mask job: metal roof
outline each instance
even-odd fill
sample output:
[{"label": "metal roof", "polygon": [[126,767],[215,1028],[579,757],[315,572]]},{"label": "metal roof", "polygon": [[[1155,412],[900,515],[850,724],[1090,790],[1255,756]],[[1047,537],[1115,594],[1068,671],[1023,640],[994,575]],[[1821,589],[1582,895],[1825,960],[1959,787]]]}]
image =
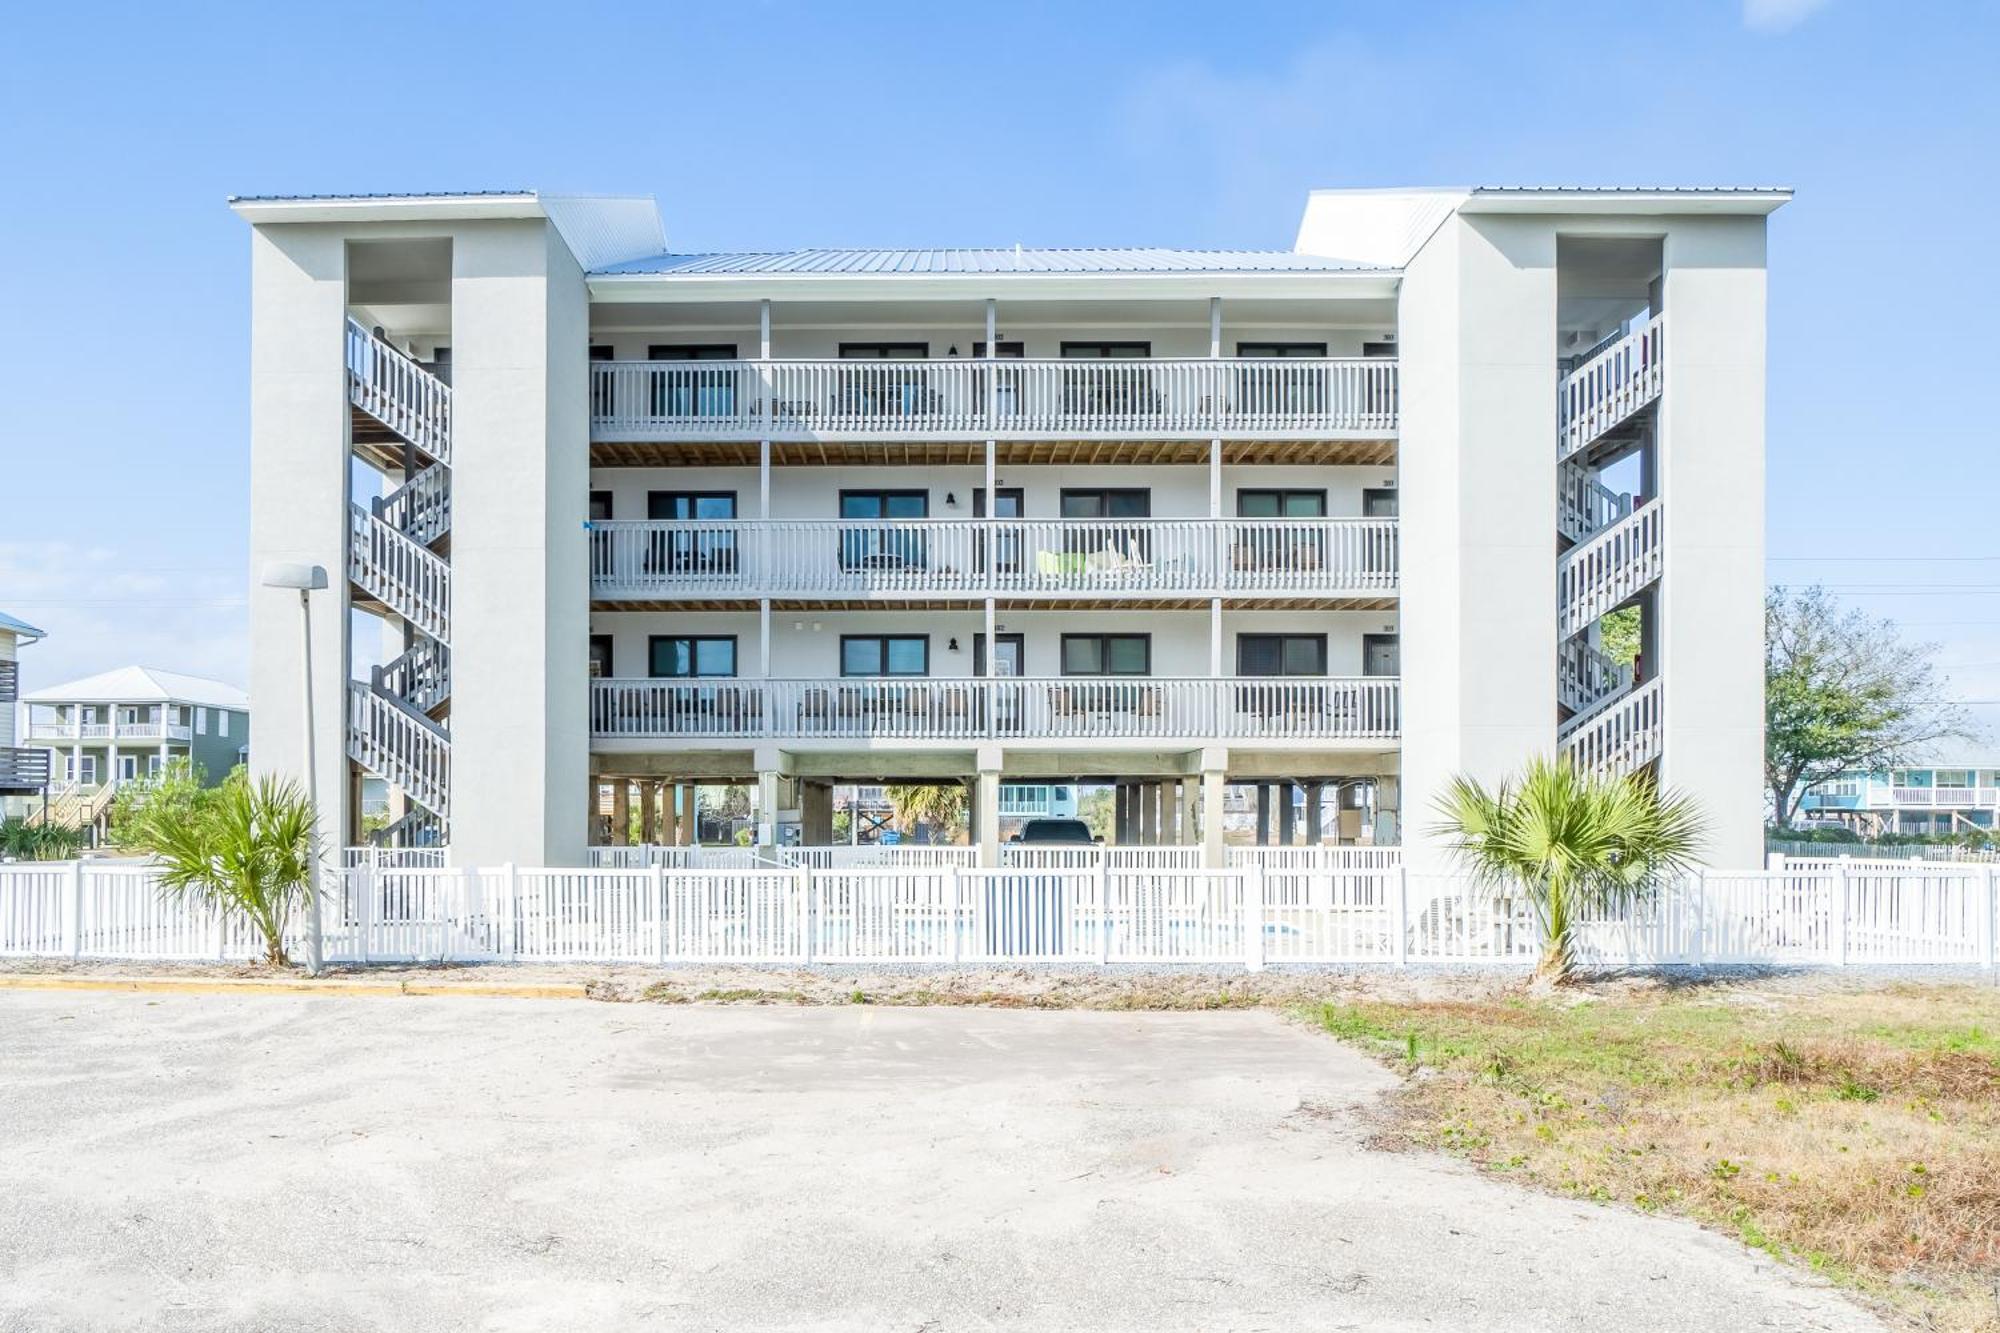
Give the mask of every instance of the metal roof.
[{"label": "metal roof", "polygon": [[129,666],[36,690],[22,696],[25,703],[126,703],[179,702],[247,712],[250,700],[244,692],[223,682],[140,666]]},{"label": "metal roof", "polygon": [[1473,193],[1683,194],[1791,194],[1791,187],[1762,185],[1556,185],[1489,184],[1472,187]]},{"label": "metal roof", "polygon": [[37,639],[46,638],[45,632],[27,623],[0,611],[0,632],[7,632],[23,638]]},{"label": "metal roof", "polygon": [[857,249],[810,249],[787,251],[656,255],[592,270],[594,275],[639,274],[684,275],[751,274],[1045,274],[1318,272],[1374,271],[1376,266],[1289,251],[1201,250],[1158,248],[993,248]]}]

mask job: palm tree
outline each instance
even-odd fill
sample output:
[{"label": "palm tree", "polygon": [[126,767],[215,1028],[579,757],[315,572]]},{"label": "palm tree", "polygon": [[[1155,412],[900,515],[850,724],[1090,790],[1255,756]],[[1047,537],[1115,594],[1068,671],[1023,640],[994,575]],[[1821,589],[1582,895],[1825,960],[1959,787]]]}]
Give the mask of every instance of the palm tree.
[{"label": "palm tree", "polygon": [[919,824],[928,826],[946,841],[954,840],[958,830],[964,828],[967,811],[967,793],[962,783],[894,785],[885,786],[885,794],[894,812],[896,823],[906,833],[913,833]]},{"label": "palm tree", "polygon": [[1690,797],[1660,791],[1648,775],[1605,777],[1581,772],[1567,759],[1532,761],[1517,783],[1504,783],[1492,792],[1468,776],[1455,779],[1439,803],[1444,819],[1437,832],[1451,839],[1457,858],[1488,890],[1503,895],[1523,890],[1534,907],[1544,946],[1535,974],[1538,983],[1565,984],[1574,969],[1573,932],[1579,917],[1618,910],[1649,897],[1665,879],[1690,867],[1702,839],[1702,820]]},{"label": "palm tree", "polygon": [[22,817],[12,817],[0,822],[0,857],[31,861],[56,861],[73,859],[82,847],[81,831],[71,826],[49,822],[31,826]]},{"label": "palm tree", "polygon": [[254,783],[240,781],[227,783],[199,808],[189,812],[165,802],[149,802],[134,812],[134,842],[152,850],[160,867],[160,885],[166,896],[208,905],[219,912],[246,914],[262,936],[269,965],[289,965],[282,936],[288,920],[308,906],[317,854],[313,807],[296,784],[267,776]]}]

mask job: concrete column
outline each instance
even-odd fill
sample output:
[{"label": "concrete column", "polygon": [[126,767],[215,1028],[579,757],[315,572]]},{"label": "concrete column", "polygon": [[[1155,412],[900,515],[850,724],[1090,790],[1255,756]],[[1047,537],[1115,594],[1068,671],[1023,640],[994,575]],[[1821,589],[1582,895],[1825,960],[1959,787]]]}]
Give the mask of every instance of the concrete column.
[{"label": "concrete column", "polygon": [[631,841],[630,822],[630,783],[628,778],[613,778],[612,787],[610,844],[617,846],[629,845]]},{"label": "concrete column", "polygon": [[1223,820],[1223,804],[1225,773],[1220,769],[1205,768],[1200,777],[1201,791],[1201,804],[1200,831],[1204,866],[1213,869],[1224,868],[1226,861]]},{"label": "concrete column", "polygon": [[1112,845],[1121,845],[1129,841],[1126,827],[1127,809],[1127,790],[1124,782],[1114,782],[1113,787],[1114,804],[1112,824],[1108,843]]},{"label": "concrete column", "polygon": [[1271,787],[1269,783],[1259,781],[1256,785],[1256,814],[1257,824],[1256,841],[1259,846],[1270,845],[1271,839]]},{"label": "concrete column", "polygon": [[1401,784],[1398,779],[1387,777],[1376,780],[1374,795],[1374,839],[1377,844],[1394,844],[1404,841],[1400,819],[1400,800]]},{"label": "concrete column", "polygon": [[1664,506],[1664,572],[1655,604],[1659,612],[1658,655],[1646,668],[1663,689],[1663,783],[1695,798],[1706,823],[1704,857],[1718,867],[1756,866],[1762,861],[1763,634],[1766,239],[1764,218],[1677,218],[1668,229],[1663,246],[1664,380],[1658,447],[1659,494]]},{"label": "concrete column", "polygon": [[1193,845],[1200,841],[1202,836],[1198,827],[1197,816],[1201,801],[1199,776],[1187,776],[1179,780],[1179,843],[1183,845]]},{"label": "concrete column", "polygon": [[1290,846],[1295,843],[1297,783],[1287,780],[1277,786],[1281,803],[1279,813],[1279,845]]},{"label": "concrete column", "polygon": [[771,769],[759,770],[754,804],[755,842],[761,846],[774,845],[777,837],[779,773]]},{"label": "concrete column", "polygon": [[[1556,223],[1548,217],[1457,214],[1436,230],[1407,265],[1399,297],[1400,393],[1399,485],[1401,578],[1402,772],[1417,807],[1428,807],[1460,773],[1491,784],[1514,775],[1529,758],[1555,751],[1555,633]],[[1419,835],[1409,847],[1412,868],[1442,871],[1449,861],[1442,843]]]},{"label": "concrete column", "polygon": [[1325,783],[1313,782],[1305,785],[1306,813],[1306,841],[1308,845],[1318,846],[1322,840],[1322,810],[1325,788]]},{"label": "concrete column", "polygon": [[346,236],[340,228],[325,225],[267,224],[254,228],[251,246],[251,280],[249,690],[258,703],[249,759],[252,772],[303,782],[305,776],[303,627],[297,591],[261,587],[258,574],[267,562],[316,564],[328,571],[328,588],[310,594],[314,740],[320,833],[331,842],[340,842],[349,828],[346,723],[350,607],[346,571],[350,458],[344,343],[347,293]]},{"label": "concrete column", "polygon": [[1162,842],[1174,845],[1186,844],[1191,841],[1187,829],[1187,810],[1184,803],[1184,784],[1180,781],[1172,781],[1164,785],[1164,810],[1162,820]]},{"label": "concrete column", "polygon": [[976,776],[972,803],[979,850],[979,864],[984,867],[997,867],[1000,863],[999,818],[999,791],[1002,774],[996,769],[982,769]]},{"label": "concrete column", "polygon": [[452,410],[458,465],[453,469],[452,597],[452,858],[458,864],[566,865],[579,861],[583,832],[571,797],[588,770],[588,551],[584,527],[588,487],[588,298],[581,269],[552,225],[542,220],[461,222],[452,225]]},{"label": "concrete column", "polygon": [[1160,784],[1148,781],[1140,786],[1140,805],[1141,841],[1147,845],[1156,845],[1161,842],[1160,817]]},{"label": "concrete column", "polygon": [[637,796],[640,803],[639,833],[641,844],[654,845],[660,843],[657,808],[658,802],[658,783],[643,779],[637,785]]}]

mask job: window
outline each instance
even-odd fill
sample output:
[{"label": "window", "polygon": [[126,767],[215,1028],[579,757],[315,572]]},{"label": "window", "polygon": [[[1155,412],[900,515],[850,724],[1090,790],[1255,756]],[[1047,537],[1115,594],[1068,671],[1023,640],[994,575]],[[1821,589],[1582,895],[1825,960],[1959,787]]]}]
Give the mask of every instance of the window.
[{"label": "window", "polygon": [[607,634],[589,636],[589,675],[595,679],[614,677],[613,637]]},{"label": "window", "polygon": [[649,635],[649,675],[654,678],[679,679],[730,677],[736,676],[737,644],[736,636]]},{"label": "window", "polygon": [[1321,489],[1239,489],[1236,498],[1237,516],[1249,518],[1322,518],[1327,516],[1327,492]]},{"label": "window", "polygon": [[[129,754],[119,756],[117,776],[120,781],[136,781],[138,774],[138,761],[137,756]],[[158,758],[156,753],[153,757]]]},{"label": "window", "polygon": [[1066,359],[1141,359],[1150,357],[1150,341],[1075,341],[1065,340],[1060,345],[1060,355]]},{"label": "window", "polygon": [[197,735],[206,735],[208,726],[208,710],[204,707],[197,707],[195,715],[195,731]]},{"label": "window", "polygon": [[[592,579],[613,577],[617,572],[615,568],[616,556],[613,535],[608,531],[592,531],[589,543]],[[592,524],[611,521],[613,514],[613,492],[606,490],[591,490],[589,494],[588,517]]]},{"label": "window", "polygon": [[1248,359],[1297,358],[1323,358],[1327,356],[1327,344],[1323,342],[1238,342],[1236,350],[1237,357]]},{"label": "window", "polygon": [[610,521],[613,517],[613,492],[606,490],[591,490],[589,494],[589,518],[593,521]]},{"label": "window", "polygon": [[[703,369],[693,366],[677,366],[648,372],[651,383],[650,399],[652,415],[706,418],[734,416],[736,409],[738,369],[730,365]],[[648,361],[674,363],[735,361],[737,348],[734,344],[655,344],[648,347]]]},{"label": "window", "polygon": [[1325,676],[1327,667],[1327,637],[1323,634],[1239,634],[1237,641],[1237,675],[1247,677],[1298,676]]},{"label": "window", "polygon": [[1362,493],[1364,517],[1396,517],[1398,513],[1398,492],[1393,488],[1365,488]]},{"label": "window", "polygon": [[1150,490],[1143,488],[1063,488],[1059,496],[1060,516],[1066,519],[1142,519],[1150,516]]},{"label": "window", "polygon": [[162,771],[161,756],[155,751],[147,756],[147,774],[149,778],[158,778]]},{"label": "window", "polygon": [[[1024,342],[1016,340],[998,340],[995,345],[995,359],[1020,359],[1024,357]],[[986,343],[982,340],[973,343],[973,357],[983,359],[986,355]]]},{"label": "window", "polygon": [[858,522],[841,530],[841,566],[846,571],[923,569],[927,563],[927,534],[920,528],[893,527],[889,521],[927,518],[928,514],[928,492],[921,490],[842,490],[838,500],[840,518]]},{"label": "window", "polygon": [[929,640],[927,635],[892,636],[884,635],[843,635],[840,640],[841,674],[846,676],[928,676]]},{"label": "window", "polygon": [[923,342],[841,342],[837,353],[841,359],[928,359],[928,344]]},{"label": "window", "polygon": [[1064,634],[1061,639],[1061,659],[1064,675],[1150,675],[1150,634]]},{"label": "window", "polygon": [[226,738],[229,734],[229,712],[225,710],[218,710],[217,717],[217,736]]},{"label": "window", "polygon": [[93,786],[97,781],[97,757],[93,754],[85,754],[78,756],[74,751],[65,755],[65,767],[66,781],[72,785]]},{"label": "window", "polygon": [[[734,573],[738,567],[738,534],[733,530],[685,529],[650,535],[646,572],[690,572]],[[710,491],[648,491],[648,519],[656,521],[709,522],[733,521],[738,517],[736,492]]]}]

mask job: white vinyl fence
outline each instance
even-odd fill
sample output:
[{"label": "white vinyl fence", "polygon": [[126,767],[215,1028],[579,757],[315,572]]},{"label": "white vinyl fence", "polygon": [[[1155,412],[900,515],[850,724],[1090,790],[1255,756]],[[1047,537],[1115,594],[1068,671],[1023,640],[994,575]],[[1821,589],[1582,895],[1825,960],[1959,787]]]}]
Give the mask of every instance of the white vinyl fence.
[{"label": "white vinyl fence", "polygon": [[[735,867],[451,868],[368,863],[328,872],[322,916],[326,956],[334,961],[563,961],[805,963],[1204,963],[1260,967],[1267,963],[1522,965],[1536,957],[1539,937],[1529,905],[1453,876],[1410,875],[1387,849],[1236,849],[1223,871],[1171,864],[1122,865],[1100,854],[1089,865],[1019,864],[981,870],[950,860],[779,865],[757,862]],[[1670,886],[1630,915],[1582,924],[1578,951],[1586,964],[1624,966],[1699,964],[1938,964],[1993,967],[1995,959],[1996,867],[1908,862],[1698,874]],[[0,865],[0,955],[178,960],[256,958],[263,950],[246,923],[166,899],[148,867],[85,862]]]}]

